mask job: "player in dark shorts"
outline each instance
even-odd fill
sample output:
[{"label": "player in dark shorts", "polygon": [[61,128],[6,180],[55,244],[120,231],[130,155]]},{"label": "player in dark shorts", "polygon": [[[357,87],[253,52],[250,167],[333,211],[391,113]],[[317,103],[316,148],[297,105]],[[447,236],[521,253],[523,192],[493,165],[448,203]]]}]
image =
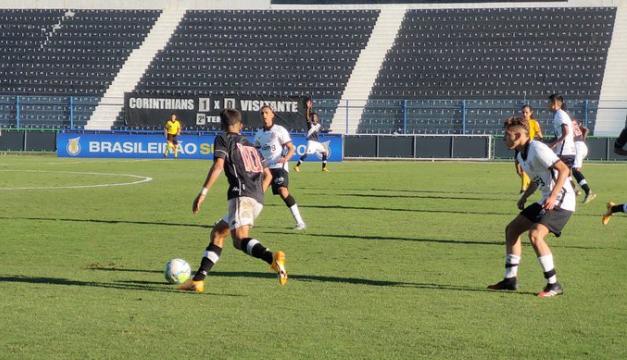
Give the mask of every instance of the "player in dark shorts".
[{"label": "player in dark shorts", "polygon": [[264,126],[255,134],[255,145],[260,149],[263,156],[267,162],[273,177],[272,186],[272,191],[274,195],[279,195],[290,211],[296,223],[294,230],[304,230],[306,225],[300,213],[298,205],[296,201],[289,191],[289,169],[288,162],[296,151],[289,133],[283,126],[274,123],[275,113],[269,105],[263,105],[260,110]]},{"label": "player in dark shorts", "polygon": [[[611,218],[614,213],[627,213],[627,203],[620,204],[616,204],[611,201],[607,203],[607,212],[603,215],[602,220],[603,225],[607,225]],[[615,142],[614,147],[614,152],[618,155],[627,156],[627,150],[624,149],[627,142],[627,126],[622,131],[618,138]]]},{"label": "player in dark shorts", "polygon": [[230,231],[234,247],[253,257],[261,259],[271,265],[272,269],[278,273],[279,282],[282,286],[287,283],[287,273],[285,269],[285,255],[281,250],[273,253],[265,247],[256,239],[249,236],[249,231],[263,207],[264,192],[270,185],[272,178],[269,170],[263,161],[262,155],[245,137],[240,134],[242,127],[241,115],[237,110],[227,109],[220,114],[222,128],[224,132],[216,137],[214,144],[214,162],[209,171],[201,191],[194,200],[192,210],[197,214],[208,192],[218,179],[221,172],[225,172],[229,185],[227,193],[228,205],[228,214],[215,224],[211,232],[210,241],[199,267],[193,278],[178,286],[178,290],[204,292],[204,280],[210,270],[219,259],[223,248],[223,244]]},{"label": "player in dark shorts", "polygon": [[[506,228],[506,248],[505,271],[504,280],[487,287],[493,290],[516,290],[518,269],[522,253],[521,235],[528,231],[530,240],[543,271],[547,284],[543,290],[538,293],[538,297],[550,297],[562,294],[563,290],[557,279],[552,252],[545,239],[549,233],[554,233],[557,237],[561,235],[562,230],[575,210],[576,199],[573,188],[568,180],[570,172],[568,168],[550,148],[542,142],[529,139],[528,125],[521,117],[512,117],[505,122],[505,140],[507,147],[513,150],[517,150],[517,160],[533,181],[517,203],[518,208],[522,210],[520,214],[509,223]],[[538,189],[542,192],[542,199],[532,205],[525,207],[526,200]]]},{"label": "player in dark shorts", "polygon": [[327,161],[329,153],[327,148],[319,141],[319,134],[321,130],[321,126],[318,114],[313,111],[313,102],[311,98],[306,98],[306,122],[308,130],[307,135],[307,144],[305,152],[299,159],[299,160],[294,168],[295,171],[299,172],[301,163],[306,159],[308,155],[317,155],[321,157],[322,161],[322,172],[328,172]]}]

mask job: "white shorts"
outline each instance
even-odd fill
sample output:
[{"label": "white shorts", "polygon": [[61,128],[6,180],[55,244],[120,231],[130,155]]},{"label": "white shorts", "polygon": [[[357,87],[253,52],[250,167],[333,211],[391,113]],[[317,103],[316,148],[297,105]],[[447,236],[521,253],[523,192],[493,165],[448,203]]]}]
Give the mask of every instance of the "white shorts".
[{"label": "white shorts", "polygon": [[306,154],[309,155],[326,153],[328,151],[327,150],[323,144],[317,141],[309,140],[308,139],[306,150]]},{"label": "white shorts", "polygon": [[576,151],[576,155],[573,167],[578,169],[583,167],[583,161],[587,156],[588,152],[588,148],[584,141],[578,141],[576,143],[575,141]]},{"label": "white shorts", "polygon": [[228,214],[221,219],[226,222],[231,230],[244,226],[253,226],[255,220],[259,215],[263,208],[263,205],[253,198],[247,197],[239,197],[228,200]]}]

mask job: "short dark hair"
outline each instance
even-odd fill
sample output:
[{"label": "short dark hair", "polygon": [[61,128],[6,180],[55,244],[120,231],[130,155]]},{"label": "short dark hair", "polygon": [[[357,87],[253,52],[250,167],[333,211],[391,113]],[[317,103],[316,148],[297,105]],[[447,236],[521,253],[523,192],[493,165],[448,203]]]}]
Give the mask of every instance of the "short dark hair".
[{"label": "short dark hair", "polygon": [[518,127],[522,127],[528,134],[529,130],[529,125],[527,121],[523,118],[519,116],[511,116],[504,121],[504,128],[505,130],[509,130],[511,128]]},{"label": "short dark hair", "polygon": [[553,94],[552,94],[547,98],[553,103],[559,101],[559,102],[564,103],[564,97],[556,93]]},{"label": "short dark hair", "polygon": [[532,112],[534,112],[534,110],[531,105],[527,104],[526,104],[521,107],[521,111],[526,108],[527,108]]},{"label": "short dark hair", "polygon": [[232,109],[224,109],[220,114],[221,126],[223,130],[227,130],[229,126],[231,126],[241,122],[241,114],[238,110]]}]

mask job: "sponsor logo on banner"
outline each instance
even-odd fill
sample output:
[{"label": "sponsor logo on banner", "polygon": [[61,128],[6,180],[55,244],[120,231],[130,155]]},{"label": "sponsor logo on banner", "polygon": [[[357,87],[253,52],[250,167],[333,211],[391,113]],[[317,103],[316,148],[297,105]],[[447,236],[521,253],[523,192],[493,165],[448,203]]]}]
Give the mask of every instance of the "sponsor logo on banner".
[{"label": "sponsor logo on banner", "polygon": [[[124,158],[162,158],[166,145],[163,135],[145,134],[93,134],[81,133],[79,137],[77,133],[66,133],[58,133],[57,140],[58,156],[63,157]],[[179,140],[179,159],[202,159],[209,160],[213,159],[214,135],[180,135]],[[342,137],[338,135],[329,135],[324,138],[323,144],[330,152],[329,161],[342,161]],[[305,135],[293,135],[292,139],[297,151],[291,160],[296,161],[300,155],[304,154],[307,141]],[[250,140],[255,142],[251,135]]]},{"label": "sponsor logo on banner", "polygon": [[71,156],[77,156],[80,154],[81,150],[80,142],[80,137],[75,137],[77,138],[72,138],[68,140],[67,147],[67,153]]}]

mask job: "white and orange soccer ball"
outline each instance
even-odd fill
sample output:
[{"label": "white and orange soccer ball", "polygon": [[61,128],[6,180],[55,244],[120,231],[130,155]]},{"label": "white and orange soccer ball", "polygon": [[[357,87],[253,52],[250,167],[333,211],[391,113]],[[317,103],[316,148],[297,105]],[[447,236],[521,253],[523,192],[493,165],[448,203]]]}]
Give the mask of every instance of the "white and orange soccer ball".
[{"label": "white and orange soccer ball", "polygon": [[189,264],[183,259],[176,258],[168,261],[165,266],[164,275],[167,282],[173,284],[180,284],[184,282],[190,278],[191,274],[191,268]]}]

